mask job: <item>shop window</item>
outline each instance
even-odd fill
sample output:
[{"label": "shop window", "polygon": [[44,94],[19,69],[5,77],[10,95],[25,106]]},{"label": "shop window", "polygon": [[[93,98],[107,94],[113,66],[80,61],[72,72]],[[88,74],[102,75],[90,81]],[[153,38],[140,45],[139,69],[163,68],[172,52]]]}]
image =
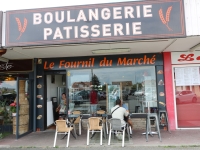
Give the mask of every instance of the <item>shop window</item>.
[{"label": "shop window", "polygon": [[[101,109],[106,111],[106,112],[110,113],[110,109],[115,105],[115,100],[119,98],[123,100],[123,101],[128,107],[129,112],[133,113],[137,112],[142,113],[140,112],[145,112],[147,105],[144,101],[156,101],[157,99],[156,79],[155,72],[155,67],[151,66],[145,67],[137,67],[115,68],[87,69],[77,70],[67,70],[70,72],[70,76],[66,77],[68,78],[69,98],[70,103],[74,103],[73,108],[75,110],[80,110],[84,113],[93,113],[93,112]],[[153,103],[150,103],[150,107],[157,107],[157,102]],[[85,86],[75,86],[74,87],[75,83],[81,83]],[[94,107],[91,107],[91,104],[94,104]],[[77,90],[73,89],[77,88]]]}]

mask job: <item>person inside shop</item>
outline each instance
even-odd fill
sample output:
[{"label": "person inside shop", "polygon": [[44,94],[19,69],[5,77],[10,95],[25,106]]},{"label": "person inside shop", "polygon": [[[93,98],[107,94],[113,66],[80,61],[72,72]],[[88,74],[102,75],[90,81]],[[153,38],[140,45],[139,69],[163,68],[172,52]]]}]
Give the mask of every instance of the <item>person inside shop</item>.
[{"label": "person inside shop", "polygon": [[56,109],[57,114],[59,115],[58,119],[64,119],[66,111],[67,102],[66,95],[65,93],[62,93],[62,97],[61,98],[60,103]]},{"label": "person inside shop", "polygon": [[133,130],[133,125],[129,117],[129,111],[128,111],[123,107],[122,106],[123,102],[119,99],[116,100],[116,105],[112,108],[111,109],[112,118],[117,118],[121,120],[121,122],[122,126],[126,125],[126,122],[130,125]]},{"label": "person inside shop", "polygon": [[90,110],[93,117],[95,113],[96,113],[97,109],[98,98],[98,94],[96,90],[92,89],[90,93],[90,107],[91,109]]}]

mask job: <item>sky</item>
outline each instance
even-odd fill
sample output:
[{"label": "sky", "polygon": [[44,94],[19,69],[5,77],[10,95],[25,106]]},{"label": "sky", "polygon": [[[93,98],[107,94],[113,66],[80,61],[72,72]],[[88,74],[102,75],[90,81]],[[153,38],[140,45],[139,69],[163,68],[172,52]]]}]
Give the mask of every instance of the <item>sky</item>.
[{"label": "sky", "polygon": [[[7,11],[12,10],[29,9],[39,8],[54,7],[70,6],[77,5],[86,5],[91,4],[108,3],[118,2],[127,1],[135,1],[133,0],[4,0],[6,1],[0,0],[4,2],[0,4],[0,11]],[[138,1],[140,0],[136,0]]]},{"label": "sky", "polygon": [[16,83],[18,82],[14,81],[3,81],[0,85],[0,89],[3,88],[7,88],[16,89],[16,85],[17,87]]}]

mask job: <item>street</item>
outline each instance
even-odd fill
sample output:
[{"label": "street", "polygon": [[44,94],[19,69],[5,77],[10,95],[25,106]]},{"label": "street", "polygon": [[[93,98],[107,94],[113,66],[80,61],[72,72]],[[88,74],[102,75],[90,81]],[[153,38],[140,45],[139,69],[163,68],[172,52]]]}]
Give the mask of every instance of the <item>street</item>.
[{"label": "street", "polygon": [[[107,147],[103,146],[99,146],[97,147],[91,146],[75,147],[69,147],[66,149],[75,150],[84,150],[89,149],[93,150],[93,149],[97,150],[101,150],[103,148],[105,150],[113,150],[111,149],[120,150],[125,150],[123,149],[130,150],[134,149],[137,150],[199,150],[200,148],[200,144],[199,146],[193,145],[195,146],[157,146],[159,147],[155,146],[149,147],[150,146],[145,146],[141,147],[137,146],[133,147],[135,146],[127,146],[127,147],[125,146],[124,148],[116,146],[117,147],[113,146],[111,147],[105,146]],[[5,147],[0,146],[0,149],[7,150],[38,150],[62,150],[66,148],[67,147],[56,147],[54,148],[50,147],[52,148],[46,147],[9,147],[3,146]]]}]

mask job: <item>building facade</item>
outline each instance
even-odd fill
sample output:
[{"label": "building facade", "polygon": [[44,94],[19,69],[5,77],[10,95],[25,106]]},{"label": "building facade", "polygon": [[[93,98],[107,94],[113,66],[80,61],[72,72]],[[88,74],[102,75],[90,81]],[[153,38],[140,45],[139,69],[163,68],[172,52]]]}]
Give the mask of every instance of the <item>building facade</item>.
[{"label": "building facade", "polygon": [[[146,112],[147,106],[151,106],[151,112],[158,112],[167,109],[170,129],[173,130],[180,128],[190,128],[194,126],[182,125],[176,106],[175,99],[174,71],[173,56],[174,51],[187,51],[199,43],[199,39],[195,31],[188,30],[197,25],[195,23],[189,25],[191,9],[195,2],[179,0],[168,1],[164,0],[154,1],[125,2],[65,7],[7,11],[6,13],[5,46],[10,52],[3,55],[9,59],[16,59],[8,54],[11,53],[18,59],[32,58],[33,62],[33,71],[30,76],[34,80],[31,88],[33,93],[32,100],[33,105],[30,110],[32,114],[29,118],[33,125],[29,131],[44,130],[57,118],[53,110],[49,109],[52,105],[58,105],[60,100],[61,93],[67,93],[69,110],[80,110],[84,113],[91,113],[90,104],[90,94],[91,90],[96,90],[98,98],[97,109],[102,109],[109,113],[111,108],[114,104],[114,100],[121,98],[128,105],[130,113]],[[177,87],[177,89],[185,90],[189,88]],[[198,95],[196,94],[197,99],[198,102]]]}]

